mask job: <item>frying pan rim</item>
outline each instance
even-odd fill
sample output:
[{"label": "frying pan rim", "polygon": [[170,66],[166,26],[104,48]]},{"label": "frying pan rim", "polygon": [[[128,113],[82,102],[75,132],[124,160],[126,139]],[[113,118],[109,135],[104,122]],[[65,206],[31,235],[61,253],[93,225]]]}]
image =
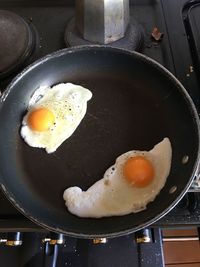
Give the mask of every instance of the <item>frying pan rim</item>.
[{"label": "frying pan rim", "polygon": [[190,96],[187,91],[177,78],[174,75],[158,62],[145,55],[135,51],[130,51],[125,49],[119,48],[115,48],[110,46],[96,45],[82,45],[84,46],[79,46],[67,48],[62,49],[49,54],[37,60],[28,66],[21,72],[12,80],[3,93],[0,98],[0,104],[3,104],[12,89],[19,80],[23,78],[24,75],[39,65],[44,63],[50,59],[60,57],[67,54],[74,53],[78,51],[101,50],[105,51],[106,50],[114,51],[136,57],[142,60],[151,64],[177,84],[180,91],[190,107],[194,118],[194,122],[196,123],[198,139],[198,154],[194,164],[191,176],[184,188],[178,196],[169,206],[156,216],[144,223],[139,225],[139,226],[116,232],[112,232],[108,234],[88,234],[84,233],[74,232],[67,231],[63,229],[50,226],[43,222],[36,219],[19,204],[6,187],[2,181],[2,176],[0,172],[0,187],[4,194],[7,198],[14,206],[18,210],[30,220],[44,228],[56,232],[65,234],[72,237],[79,238],[99,238],[103,237],[110,238],[116,237],[132,233],[144,228],[154,223],[160,219],[175,207],[183,197],[188,190],[195,176],[198,169],[199,162],[200,156],[200,126],[199,117],[195,106]]}]

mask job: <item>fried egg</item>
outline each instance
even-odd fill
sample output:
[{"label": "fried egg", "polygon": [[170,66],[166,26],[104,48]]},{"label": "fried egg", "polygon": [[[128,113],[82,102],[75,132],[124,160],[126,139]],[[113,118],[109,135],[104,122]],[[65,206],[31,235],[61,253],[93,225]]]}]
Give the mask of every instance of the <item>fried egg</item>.
[{"label": "fried egg", "polygon": [[133,150],[123,154],[117,158],[115,164],[106,171],[102,179],[98,181],[86,191],[82,191],[82,189],[78,187],[71,187],[65,190],[63,196],[66,206],[71,213],[80,217],[91,217],[95,218],[124,215],[141,211],[145,209],[148,203],[154,200],[164,186],[167,178],[170,172],[171,165],[172,151],[170,140],[164,137],[163,141],[154,146],[153,150],[147,151],[143,151]]},{"label": "fried egg", "polygon": [[86,113],[87,107],[87,102],[91,99],[92,95],[91,91],[81,86],[70,83],[61,83],[50,88],[42,87],[38,88],[33,95],[30,100],[27,113],[23,118],[21,130],[21,135],[27,144],[33,147],[44,148],[46,149],[47,153],[53,153],[65,140],[71,136],[78,126]]}]

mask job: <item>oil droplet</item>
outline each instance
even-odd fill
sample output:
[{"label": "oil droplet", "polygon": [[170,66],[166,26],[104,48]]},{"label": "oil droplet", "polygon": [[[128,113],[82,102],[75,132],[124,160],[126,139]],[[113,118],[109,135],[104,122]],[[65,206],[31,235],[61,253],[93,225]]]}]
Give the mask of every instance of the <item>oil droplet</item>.
[{"label": "oil droplet", "polygon": [[172,186],[169,191],[169,194],[172,194],[176,192],[177,188],[177,186]]},{"label": "oil droplet", "polygon": [[182,160],[182,164],[186,164],[188,162],[189,158],[189,157],[190,156],[186,155],[184,156],[183,156]]}]

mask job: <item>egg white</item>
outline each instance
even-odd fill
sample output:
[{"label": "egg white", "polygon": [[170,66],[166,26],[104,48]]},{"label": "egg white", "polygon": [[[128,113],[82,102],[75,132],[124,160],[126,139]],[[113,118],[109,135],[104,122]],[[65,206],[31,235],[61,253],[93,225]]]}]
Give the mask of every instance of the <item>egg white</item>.
[{"label": "egg white", "polygon": [[[133,150],[123,154],[117,158],[115,164],[106,171],[103,178],[90,187],[87,191],[83,191],[78,187],[72,187],[65,190],[63,196],[66,206],[71,213],[80,217],[91,217],[98,218],[103,217],[124,215],[138,212],[144,210],[149,202],[153,201],[165,184],[170,171],[171,166],[172,150],[170,140],[164,137],[163,141],[154,146],[153,150],[147,151],[137,151]],[[123,175],[123,166],[129,157],[141,156],[139,155],[146,157],[153,165],[155,172],[155,176],[152,182],[147,186],[143,188],[138,188],[128,183]]]},{"label": "egg white", "polygon": [[[33,147],[44,148],[46,149],[47,153],[51,153],[55,151],[65,140],[71,136],[78,126],[86,113],[87,107],[87,102],[91,99],[92,95],[91,91],[81,86],[70,83],[61,83],[51,88],[41,87],[37,89],[31,98],[29,104],[27,113],[24,117],[22,123],[21,131],[21,135],[24,139],[27,144]],[[44,107],[52,111],[55,117],[55,124],[46,131],[42,132],[38,132],[31,129],[27,123],[27,119],[30,112],[34,109],[41,108],[39,107]]]}]

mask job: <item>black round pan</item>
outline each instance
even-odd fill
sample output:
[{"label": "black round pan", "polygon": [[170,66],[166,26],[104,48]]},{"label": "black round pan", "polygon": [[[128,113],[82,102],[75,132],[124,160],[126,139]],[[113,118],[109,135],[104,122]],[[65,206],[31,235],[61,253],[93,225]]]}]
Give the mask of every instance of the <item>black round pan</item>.
[{"label": "black round pan", "polygon": [[[1,98],[0,117],[0,179],[1,187],[8,198],[22,213],[35,222],[53,231],[61,232],[71,236],[92,238],[104,236],[111,237],[129,233],[140,229],[152,223],[160,218],[173,208],[186,192],[191,183],[196,171],[199,157],[199,128],[197,112],[190,98],[181,84],[162,66],[150,59],[140,54],[112,48],[95,46],[61,50],[45,57],[30,66],[14,79]],[[171,172],[163,189],[154,201],[148,205],[146,210],[138,213],[124,216],[96,219],[85,219],[76,217],[68,212],[63,201],[63,192],[67,187],[77,185],[85,189],[103,177],[105,170],[113,164],[119,155],[133,149],[149,150],[165,137],[169,137],[172,144],[173,154]],[[19,133],[22,119],[32,94],[41,85],[51,86],[63,82],[70,82],[81,85],[91,90],[94,97],[89,101],[86,115],[77,129],[71,137],[63,143],[55,153],[47,154],[44,150],[28,146],[22,139]],[[184,165],[182,161],[184,156],[188,156],[190,160]]]}]

